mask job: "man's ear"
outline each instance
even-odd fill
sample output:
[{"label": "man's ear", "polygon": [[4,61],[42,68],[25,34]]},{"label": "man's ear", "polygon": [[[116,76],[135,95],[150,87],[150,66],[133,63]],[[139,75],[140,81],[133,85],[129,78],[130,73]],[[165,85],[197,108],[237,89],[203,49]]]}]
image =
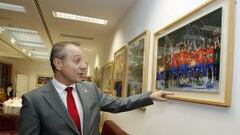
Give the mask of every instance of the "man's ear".
[{"label": "man's ear", "polygon": [[58,58],[54,58],[53,61],[54,67],[55,65],[56,70],[62,70],[63,65],[62,60]]}]

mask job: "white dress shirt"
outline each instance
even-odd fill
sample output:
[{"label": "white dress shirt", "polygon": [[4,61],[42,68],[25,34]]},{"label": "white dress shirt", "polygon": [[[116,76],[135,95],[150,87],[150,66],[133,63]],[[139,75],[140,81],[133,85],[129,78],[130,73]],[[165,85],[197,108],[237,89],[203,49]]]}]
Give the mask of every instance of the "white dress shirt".
[{"label": "white dress shirt", "polygon": [[14,89],[12,87],[8,87],[7,90],[7,95],[10,96],[10,92]]},{"label": "white dress shirt", "polygon": [[73,87],[73,91],[72,92],[74,99],[78,112],[78,113],[80,117],[81,127],[82,135],[83,135],[83,107],[80,99],[77,93],[76,88],[76,84],[72,84],[68,86],[65,85],[61,83],[54,78],[53,77],[52,82],[54,87],[57,91],[66,108],[67,108],[67,91],[65,89],[68,87]]}]

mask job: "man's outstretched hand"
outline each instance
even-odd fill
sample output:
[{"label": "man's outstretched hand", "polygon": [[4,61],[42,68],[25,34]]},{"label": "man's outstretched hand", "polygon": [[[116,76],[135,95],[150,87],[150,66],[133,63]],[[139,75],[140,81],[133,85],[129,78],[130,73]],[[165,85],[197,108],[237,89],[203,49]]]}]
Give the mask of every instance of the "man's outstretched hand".
[{"label": "man's outstretched hand", "polygon": [[155,101],[166,101],[167,100],[167,96],[169,95],[173,95],[175,93],[170,92],[160,91],[154,91],[156,92],[152,92],[150,95],[151,99]]}]

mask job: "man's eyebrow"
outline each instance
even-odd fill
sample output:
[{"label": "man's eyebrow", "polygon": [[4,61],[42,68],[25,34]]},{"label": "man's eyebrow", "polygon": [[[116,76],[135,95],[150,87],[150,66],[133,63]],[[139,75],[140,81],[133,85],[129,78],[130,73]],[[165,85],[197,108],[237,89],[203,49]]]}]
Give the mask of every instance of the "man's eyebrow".
[{"label": "man's eyebrow", "polygon": [[83,57],[79,54],[74,54],[74,57]]}]

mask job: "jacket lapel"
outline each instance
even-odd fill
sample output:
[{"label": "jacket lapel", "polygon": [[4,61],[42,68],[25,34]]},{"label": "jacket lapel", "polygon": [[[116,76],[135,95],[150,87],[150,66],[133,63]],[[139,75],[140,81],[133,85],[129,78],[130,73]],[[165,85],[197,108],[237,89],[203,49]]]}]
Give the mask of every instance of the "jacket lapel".
[{"label": "jacket lapel", "polygon": [[84,135],[85,135],[89,134],[87,132],[89,131],[88,127],[89,129],[88,125],[89,121],[89,116],[90,110],[89,106],[87,102],[87,93],[88,95],[87,87],[86,89],[83,85],[83,83],[78,83],[76,86],[77,91],[79,95],[83,108],[84,112],[83,113],[83,118],[84,116],[83,121],[83,131]]},{"label": "jacket lapel", "polygon": [[67,110],[59,96],[52,83],[50,82],[49,82],[47,87],[50,88],[43,91],[45,92],[44,97],[47,101],[49,104],[62,119],[66,122],[68,126],[72,128],[75,132],[79,134],[79,131],[77,129],[74,125]]}]

